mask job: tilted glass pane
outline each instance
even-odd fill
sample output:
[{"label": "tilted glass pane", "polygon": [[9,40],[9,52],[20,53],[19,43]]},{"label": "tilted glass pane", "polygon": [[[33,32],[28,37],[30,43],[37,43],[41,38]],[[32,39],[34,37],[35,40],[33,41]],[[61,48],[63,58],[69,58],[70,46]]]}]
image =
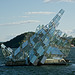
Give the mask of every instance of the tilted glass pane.
[{"label": "tilted glass pane", "polygon": [[42,29],[42,32],[45,36],[46,33],[44,29]]},{"label": "tilted glass pane", "polygon": [[59,14],[60,12],[62,16],[64,12],[64,11],[62,8],[59,12]]},{"label": "tilted glass pane", "polygon": [[57,23],[59,21],[61,17],[58,15],[57,19]]},{"label": "tilted glass pane", "polygon": [[52,48],[51,45],[46,52],[48,54],[49,54]]},{"label": "tilted glass pane", "polygon": [[57,22],[55,26],[57,27],[59,24],[59,22]]},{"label": "tilted glass pane", "polygon": [[57,36],[58,35],[59,37],[62,33],[62,31],[58,30]]},{"label": "tilted glass pane", "polygon": [[20,48],[21,47],[17,48],[18,49],[14,51],[14,56],[15,56],[20,52]]},{"label": "tilted glass pane", "polygon": [[43,57],[41,61],[42,64],[44,64],[44,63],[47,58],[48,57],[44,56]]},{"label": "tilted glass pane", "polygon": [[29,60],[31,60],[34,55],[34,53],[33,48],[31,51],[30,49],[29,56]]},{"label": "tilted glass pane", "polygon": [[41,45],[37,51],[37,53],[41,56],[43,54],[44,50],[42,46]]},{"label": "tilted glass pane", "polygon": [[64,47],[65,45],[68,41],[66,39],[63,45]]},{"label": "tilted glass pane", "polygon": [[38,34],[42,31],[40,30],[36,33]]},{"label": "tilted glass pane", "polygon": [[19,59],[23,59],[24,58],[23,53],[24,52],[19,52],[16,57]]},{"label": "tilted glass pane", "polygon": [[33,39],[30,38],[30,41],[33,46],[35,43],[34,44]]},{"label": "tilted glass pane", "polygon": [[57,18],[59,16],[57,15],[56,15],[53,19],[54,22]]},{"label": "tilted glass pane", "polygon": [[22,50],[26,45],[27,47],[28,42],[29,41],[24,42],[22,45]]},{"label": "tilted glass pane", "polygon": [[26,57],[25,60],[26,61],[25,64],[28,64],[28,57]]},{"label": "tilted glass pane", "polygon": [[46,36],[45,40],[43,42],[45,45],[46,47],[48,45],[50,41],[48,36]]},{"label": "tilted glass pane", "polygon": [[53,48],[51,51],[51,55],[52,54],[62,55],[62,53],[58,48],[54,47]]},{"label": "tilted glass pane", "polygon": [[32,63],[34,63],[37,58],[38,57],[34,55],[32,59],[29,61]]}]

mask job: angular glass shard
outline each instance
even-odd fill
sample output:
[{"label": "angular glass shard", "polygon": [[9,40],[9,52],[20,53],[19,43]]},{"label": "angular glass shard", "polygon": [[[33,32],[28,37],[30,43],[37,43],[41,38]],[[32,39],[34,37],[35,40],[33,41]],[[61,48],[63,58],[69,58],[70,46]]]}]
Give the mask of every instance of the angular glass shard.
[{"label": "angular glass shard", "polygon": [[61,36],[62,32],[63,31],[57,30],[57,36]]},{"label": "angular glass shard", "polygon": [[37,43],[39,40],[41,38],[36,36],[33,40],[34,43]]},{"label": "angular glass shard", "polygon": [[41,34],[41,32],[44,36],[46,34],[45,30],[43,28],[37,32],[37,34]]},{"label": "angular glass shard", "polygon": [[52,37],[55,30],[55,28],[53,26],[52,28],[49,32],[49,33]]},{"label": "angular glass shard", "polygon": [[25,64],[28,65],[29,64],[28,61],[28,57],[26,57],[25,60],[26,61]]},{"label": "angular glass shard", "polygon": [[21,47],[17,48],[18,49],[14,51],[14,56],[15,56],[20,52],[20,48]]},{"label": "angular glass shard", "polygon": [[52,24],[50,21],[49,25],[49,29],[52,25]]},{"label": "angular glass shard", "polygon": [[45,40],[43,42],[45,45],[46,47],[48,45],[50,41],[48,36],[46,36]]},{"label": "angular glass shard", "polygon": [[57,45],[60,45],[61,41],[62,42],[61,38],[57,43]]},{"label": "angular glass shard", "polygon": [[56,27],[60,24],[58,23],[60,22],[56,23],[55,27]]},{"label": "angular glass shard", "polygon": [[41,56],[43,54],[44,50],[42,46],[41,45],[37,51],[37,53]]},{"label": "angular glass shard", "polygon": [[57,15],[56,15],[53,19],[54,22],[57,18],[59,16]]},{"label": "angular glass shard", "polygon": [[24,42],[22,45],[22,49],[26,46],[28,45],[28,41]]},{"label": "angular glass shard", "polygon": [[57,16],[57,23],[59,21],[61,17],[58,15]]},{"label": "angular glass shard", "polygon": [[5,48],[4,49],[7,47],[3,44],[1,44],[1,48]]},{"label": "angular glass shard", "polygon": [[34,55],[34,50],[32,50],[34,49],[30,50],[29,55],[29,60],[31,60]]},{"label": "angular glass shard", "polygon": [[52,51],[51,49],[51,54],[62,55],[64,54],[58,49],[59,48],[53,47]]},{"label": "angular glass shard", "polygon": [[42,64],[44,64],[44,63],[47,58],[48,57],[44,56],[43,57],[41,61]]},{"label": "angular glass shard", "polygon": [[9,47],[8,46],[7,50],[12,53],[13,50]]},{"label": "angular glass shard", "polygon": [[31,37],[32,41],[36,36],[36,33],[32,36]]},{"label": "angular glass shard", "polygon": [[39,61],[39,60],[40,59],[36,59],[34,63],[32,64],[37,65]]},{"label": "angular glass shard", "polygon": [[64,11],[65,10],[61,9],[58,14],[60,13],[61,15],[59,16],[62,16],[64,12]]},{"label": "angular glass shard", "polygon": [[34,47],[37,51],[40,46],[41,45],[42,45],[41,41],[37,43],[36,43]]},{"label": "angular glass shard", "polygon": [[67,44],[68,41],[66,39],[64,43],[62,46],[66,46],[64,45]]},{"label": "angular glass shard", "polygon": [[38,57],[34,55],[32,59],[29,61],[32,63],[34,63],[37,58]]},{"label": "angular glass shard", "polygon": [[67,35],[65,32],[62,37],[65,37],[66,39]]},{"label": "angular glass shard", "polygon": [[19,52],[16,56],[16,58],[20,59],[24,59],[23,52]]},{"label": "angular glass shard", "polygon": [[33,40],[36,36],[36,34],[35,34],[31,37],[30,38],[30,42],[34,47],[35,42]]},{"label": "angular glass shard", "polygon": [[44,35],[46,34],[45,30],[43,29],[41,30]]},{"label": "angular glass shard", "polygon": [[36,33],[38,34],[42,31],[40,30]]},{"label": "angular glass shard", "polygon": [[30,42],[34,47],[35,42],[34,44],[33,39],[30,38]]},{"label": "angular glass shard", "polygon": [[52,47],[50,45],[48,49],[46,52],[48,54],[50,54],[50,52],[52,49]]}]

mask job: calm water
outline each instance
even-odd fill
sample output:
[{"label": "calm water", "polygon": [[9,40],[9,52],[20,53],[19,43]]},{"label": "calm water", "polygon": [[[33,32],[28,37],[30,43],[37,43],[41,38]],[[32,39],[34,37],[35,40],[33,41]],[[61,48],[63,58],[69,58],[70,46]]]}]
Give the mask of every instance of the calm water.
[{"label": "calm water", "polygon": [[[72,57],[73,56],[73,59],[72,59],[73,63],[69,65],[65,65],[63,66],[63,65],[59,65],[58,67],[57,65],[43,65],[43,66],[5,66],[3,64],[4,63],[4,58],[3,56],[0,49],[0,75],[75,75],[75,62],[74,62],[75,60],[74,59],[75,58],[75,49],[72,49],[72,52],[70,53],[70,60]],[[71,56],[71,53],[72,53],[72,56]],[[73,53],[72,52],[73,52]],[[73,55],[74,54],[74,55]]]}]

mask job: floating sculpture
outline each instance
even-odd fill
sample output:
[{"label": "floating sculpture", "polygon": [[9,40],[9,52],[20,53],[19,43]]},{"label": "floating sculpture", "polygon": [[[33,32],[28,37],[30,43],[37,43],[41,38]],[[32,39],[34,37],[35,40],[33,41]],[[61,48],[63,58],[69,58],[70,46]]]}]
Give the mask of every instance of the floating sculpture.
[{"label": "floating sculpture", "polygon": [[36,31],[34,35],[32,36],[19,47],[14,51],[10,48],[8,48],[4,45],[2,44],[1,46],[3,54],[6,58],[8,58],[7,62],[8,61],[11,60],[15,61],[23,59],[24,60],[26,65],[29,65],[31,62],[33,65],[37,65],[39,63],[44,64],[45,60],[49,58],[49,59],[52,58],[60,56],[58,57],[62,58],[66,57],[69,53],[70,49],[70,44],[71,40],[70,37],[66,37],[68,36],[64,33],[63,35],[62,31],[58,30],[56,30],[56,28],[59,24],[59,21],[64,12],[64,11],[62,8],[58,13],[48,24],[44,26],[45,25],[40,26],[40,24],[36,29]]}]

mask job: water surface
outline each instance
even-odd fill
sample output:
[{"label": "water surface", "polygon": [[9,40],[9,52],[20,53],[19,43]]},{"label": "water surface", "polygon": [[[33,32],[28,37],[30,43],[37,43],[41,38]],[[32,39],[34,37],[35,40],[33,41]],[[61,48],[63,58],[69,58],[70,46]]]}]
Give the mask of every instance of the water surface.
[{"label": "water surface", "polygon": [[[75,63],[74,63],[75,60],[72,59],[73,60],[73,64],[72,62],[70,65],[49,65],[35,66],[4,66],[3,62],[4,64],[4,58],[1,52],[1,49],[0,51],[0,75],[75,75]],[[72,56],[74,56],[73,58],[75,57],[74,53],[73,52],[72,54]],[[71,58],[71,53],[70,54],[70,60],[72,57]],[[75,52],[75,51],[74,51],[75,49],[73,49],[72,49],[74,52]]]}]

